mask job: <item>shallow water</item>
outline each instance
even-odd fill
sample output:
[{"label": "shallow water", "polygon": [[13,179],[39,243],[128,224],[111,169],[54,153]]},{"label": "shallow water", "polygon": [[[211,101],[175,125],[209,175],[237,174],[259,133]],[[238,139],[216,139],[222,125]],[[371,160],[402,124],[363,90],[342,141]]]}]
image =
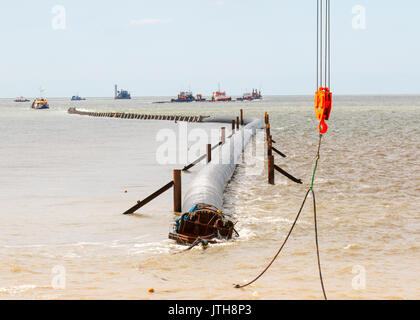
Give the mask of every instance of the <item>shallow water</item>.
[{"label": "shallow water", "polygon": [[[321,299],[314,242],[313,219],[310,198],[284,251],[266,274],[247,289],[233,289],[232,284],[252,279],[270,260],[287,234],[310,182],[318,138],[311,97],[267,97],[263,101],[223,103],[155,104],[150,102],[166,98],[153,97],[121,101],[99,98],[76,102],[65,99],[50,99],[51,110],[31,111],[28,103],[15,103],[10,99],[0,100],[0,298],[75,299],[103,298],[130,299]],[[319,238],[325,285],[328,297],[334,299],[420,299],[420,246],[419,192],[420,188],[420,97],[412,96],[342,96],[335,99],[327,135],[323,139],[320,162],[315,184],[317,198]],[[288,156],[275,156],[277,164],[305,182],[299,186],[276,173],[276,186],[267,185],[263,155],[252,156],[256,161],[251,172],[249,163],[240,164],[226,190],[224,211],[235,216],[240,238],[212,246],[204,251],[198,247],[186,253],[172,255],[183,248],[166,238],[175,215],[172,211],[172,195],[170,191],[150,203],[134,215],[124,216],[120,213],[172,179],[172,169],[183,165],[159,165],[156,161],[156,133],[163,128],[178,130],[180,123],[90,117],[66,114],[69,106],[88,110],[193,115],[237,114],[242,107],[246,116],[263,117],[265,111],[269,111],[274,145]],[[59,289],[54,283],[57,269],[65,272],[65,288]],[[200,167],[183,174],[183,191]],[[219,128],[222,124],[190,124],[190,128]],[[365,288],[353,285],[362,276],[365,271]],[[257,145],[264,143],[262,135],[256,138]],[[155,289],[154,295],[146,292],[151,286]],[[251,154],[253,148],[247,148],[246,153]]]}]

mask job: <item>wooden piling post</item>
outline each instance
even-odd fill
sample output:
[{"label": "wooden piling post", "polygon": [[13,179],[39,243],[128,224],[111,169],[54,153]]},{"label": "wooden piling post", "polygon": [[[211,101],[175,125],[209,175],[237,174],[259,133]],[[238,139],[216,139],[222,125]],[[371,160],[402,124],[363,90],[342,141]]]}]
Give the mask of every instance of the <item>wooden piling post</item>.
[{"label": "wooden piling post", "polygon": [[232,120],[232,135],[234,133],[235,129],[235,120]]},{"label": "wooden piling post", "polygon": [[221,127],[221,144],[224,144],[225,142],[225,127]]},{"label": "wooden piling post", "polygon": [[173,181],[174,185],[173,194],[173,198],[174,212],[180,213],[182,212],[181,199],[182,192],[181,181],[181,170],[174,169],[173,174]]},{"label": "wooden piling post", "polygon": [[265,112],[265,124],[269,124],[269,116],[267,112]]},{"label": "wooden piling post", "polygon": [[240,117],[236,117],[236,128],[238,131],[239,127],[239,123],[240,125],[239,118]]},{"label": "wooden piling post", "polygon": [[267,142],[269,137],[271,134],[270,129],[270,125],[268,122],[266,125],[266,136]]},{"label": "wooden piling post", "polygon": [[243,110],[244,109],[240,109],[240,115],[241,125],[243,126],[244,125]]},{"label": "wooden piling post", "polygon": [[272,156],[272,142],[271,135],[270,135],[268,136],[267,137],[267,154],[268,156]]},{"label": "wooden piling post", "polygon": [[212,152],[212,148],[211,144],[207,144],[207,163],[210,163],[211,161]]},{"label": "wooden piling post", "polygon": [[272,185],[274,185],[275,184],[274,179],[274,157],[275,156],[271,155],[269,156],[268,157],[268,183]]}]

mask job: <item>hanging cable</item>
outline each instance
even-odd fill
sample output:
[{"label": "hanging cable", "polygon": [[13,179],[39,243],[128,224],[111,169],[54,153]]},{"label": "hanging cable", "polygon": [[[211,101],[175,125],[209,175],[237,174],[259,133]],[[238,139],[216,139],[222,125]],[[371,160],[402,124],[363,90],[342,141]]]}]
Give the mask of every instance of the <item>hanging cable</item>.
[{"label": "hanging cable", "polygon": [[323,71],[323,36],[322,38],[323,32],[323,4],[322,6],[323,0],[319,0],[320,2],[319,24],[319,37],[320,35],[319,43],[320,53],[319,51],[320,59],[320,71],[319,69],[320,82],[321,88],[323,85],[323,77],[322,79]]},{"label": "hanging cable", "polygon": [[319,88],[319,1],[321,0],[317,0],[317,44],[316,63],[316,86],[315,90],[317,91]]},{"label": "hanging cable", "polygon": [[[327,300],[322,273],[319,248],[316,203],[314,188],[315,177],[320,157],[320,152],[322,137],[327,131],[328,127],[325,122],[329,117],[331,109],[332,99],[332,94],[329,90],[330,84],[330,0],[323,0],[317,0],[317,61],[316,65],[317,73],[316,82],[318,91],[315,94],[315,111],[317,119],[321,120],[318,128],[320,133],[311,182],[310,186],[305,195],[299,210],[291,227],[282,244],[268,265],[251,281],[243,285],[235,284],[234,288],[243,288],[257,281],[271,266],[280,254],[287,242],[301,214],[308,196],[310,192],[313,199],[314,226],[318,268],[320,281],[324,299]],[[325,8],[325,25],[323,23],[323,16],[324,12],[323,8]],[[323,35],[325,31],[325,40],[323,40]],[[325,52],[322,51],[325,44]],[[325,1],[325,7],[322,4]],[[323,78],[323,73],[325,77]]]},{"label": "hanging cable", "polygon": [[331,27],[330,23],[331,19],[330,10],[330,0],[328,0],[328,40],[328,87],[331,87],[331,47]]},{"label": "hanging cable", "polygon": [[317,79],[320,79],[315,96],[315,111],[317,120],[321,120],[318,127],[319,132],[323,134],[327,132],[328,127],[325,121],[329,120],[329,115],[331,110],[332,98],[332,94],[330,90],[330,0],[317,0],[317,49],[317,57],[319,54],[319,69],[317,65]]},{"label": "hanging cable", "polygon": [[315,193],[313,189],[315,178],[316,171],[318,167],[319,156],[322,138],[322,134],[320,134],[319,139],[317,153],[315,160],[315,163],[312,176],[311,184],[305,195],[299,210],[289,231],[285,239],[275,255],[270,262],[261,273],[257,275],[254,279],[247,283],[243,285],[235,284],[234,287],[237,288],[242,288],[246,287],[250,285],[259,279],[271,266],[277,258],[283,249],[287,242],[300,216],[303,209],[309,193],[311,193],[313,198],[314,223],[315,233],[315,241],[316,245],[317,257],[318,268],[321,286],[323,294],[325,301],[327,298],[323,281],[319,249],[318,234],[317,222],[316,209],[316,204]]},{"label": "hanging cable", "polygon": [[325,85],[323,86],[327,87],[327,80],[328,60],[328,1],[326,1],[325,8],[325,48]]}]

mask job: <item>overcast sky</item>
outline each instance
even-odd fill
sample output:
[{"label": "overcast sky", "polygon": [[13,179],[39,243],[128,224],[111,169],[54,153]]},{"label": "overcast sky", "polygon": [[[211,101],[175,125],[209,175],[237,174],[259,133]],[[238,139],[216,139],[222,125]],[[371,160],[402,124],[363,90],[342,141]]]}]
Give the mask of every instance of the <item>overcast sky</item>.
[{"label": "overcast sky", "polygon": [[[223,90],[233,95],[241,95],[246,88],[261,87],[264,94],[313,94],[315,86],[316,22],[316,0],[120,0],[116,1],[78,0],[30,1],[15,0],[0,2],[0,97],[36,96],[41,85],[49,97],[70,96],[78,93],[82,96],[112,96],[114,82],[131,91],[134,96],[176,95],[179,90],[191,88],[196,93],[211,94],[220,82]],[[420,1],[416,0],[332,0],[332,91],[337,94],[420,94]],[[354,29],[354,20],[360,11],[353,13],[354,6],[361,6],[366,9],[366,25],[364,29]],[[60,19],[65,8],[65,23]]]}]

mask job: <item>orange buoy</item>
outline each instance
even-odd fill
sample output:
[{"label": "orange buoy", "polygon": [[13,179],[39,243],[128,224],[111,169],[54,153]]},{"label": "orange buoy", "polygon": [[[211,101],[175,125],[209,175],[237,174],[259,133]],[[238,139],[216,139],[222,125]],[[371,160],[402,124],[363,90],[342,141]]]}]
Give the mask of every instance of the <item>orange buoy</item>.
[{"label": "orange buoy", "polygon": [[148,291],[150,293],[154,293],[154,289],[153,288],[149,288]]}]

